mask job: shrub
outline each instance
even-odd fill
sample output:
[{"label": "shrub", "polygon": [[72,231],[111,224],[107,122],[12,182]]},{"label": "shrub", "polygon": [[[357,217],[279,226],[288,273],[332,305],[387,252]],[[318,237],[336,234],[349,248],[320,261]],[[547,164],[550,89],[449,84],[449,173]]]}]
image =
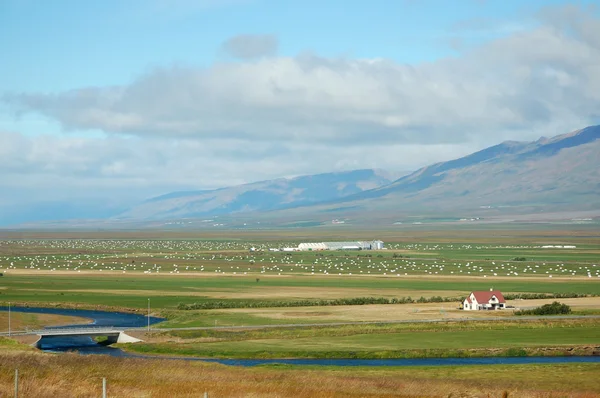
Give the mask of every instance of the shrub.
[{"label": "shrub", "polygon": [[535,309],[516,311],[514,315],[558,315],[569,314],[572,312],[571,307],[566,304],[562,304],[556,301],[551,304],[546,304],[540,307],[534,308]]},{"label": "shrub", "polygon": [[560,298],[578,298],[592,296],[598,296],[596,295],[589,295],[578,293],[520,293],[512,294],[508,293],[503,295],[506,300],[527,299],[537,299]]},{"label": "shrub", "polygon": [[342,298],[331,300],[307,300],[285,301],[272,300],[266,301],[239,301],[235,300],[221,301],[209,301],[189,304],[181,303],[176,308],[180,310],[197,310],[216,309],[239,308],[262,308],[285,307],[320,306],[366,305],[375,304],[395,304],[424,303],[451,302],[456,302],[457,298],[447,297],[436,296],[428,298],[422,297],[415,301],[410,297],[391,298],[375,297]]}]

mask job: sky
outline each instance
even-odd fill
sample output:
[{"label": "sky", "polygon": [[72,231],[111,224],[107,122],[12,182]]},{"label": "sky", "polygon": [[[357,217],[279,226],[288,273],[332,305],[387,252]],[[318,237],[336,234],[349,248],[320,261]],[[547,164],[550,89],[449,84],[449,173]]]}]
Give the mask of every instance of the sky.
[{"label": "sky", "polygon": [[67,203],[112,211],[170,191],[214,188],[268,179],[363,168],[409,171],[439,161],[456,158],[506,140],[535,140],[542,136],[552,136],[600,123],[600,11],[596,1],[520,0],[278,0],[132,0],[78,1],[0,0],[0,207],[6,212],[27,209],[40,203]]}]

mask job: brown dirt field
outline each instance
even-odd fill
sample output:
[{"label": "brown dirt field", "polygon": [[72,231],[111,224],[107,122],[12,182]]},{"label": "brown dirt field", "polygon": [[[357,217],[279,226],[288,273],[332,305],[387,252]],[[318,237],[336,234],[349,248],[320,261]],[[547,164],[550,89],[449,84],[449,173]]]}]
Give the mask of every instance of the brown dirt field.
[{"label": "brown dirt field", "polygon": [[341,306],[329,307],[324,311],[322,307],[271,308],[259,309],[240,309],[218,310],[222,312],[241,313],[273,319],[301,319],[307,321],[323,321],[325,316],[329,322],[368,322],[406,320],[449,319],[460,319],[495,316],[502,317],[508,316],[511,312],[475,312],[469,313],[457,309],[458,304],[446,303],[426,303],[422,304],[380,305],[350,306]]},{"label": "brown dirt field", "polygon": [[571,298],[549,299],[521,300],[507,300],[507,304],[515,306],[516,308],[523,307],[537,307],[557,301],[566,304],[570,306],[575,310],[594,309],[600,309],[600,297],[586,297],[584,298]]},{"label": "brown dirt field", "polygon": [[[298,319],[320,321],[326,316],[328,321],[335,322],[388,321],[404,320],[455,319],[478,318],[496,317],[501,318],[511,316],[513,311],[509,309],[501,311],[465,311],[457,309],[459,302],[455,303],[434,303],[412,304],[386,305],[344,306],[327,307],[325,310],[321,307],[272,308],[256,309],[236,309],[218,310],[222,312],[241,313],[273,319]],[[569,305],[574,309],[600,309],[600,297],[562,299],[558,301]],[[542,300],[523,300],[507,301],[508,305],[535,307],[550,303],[557,299],[544,299]]]},{"label": "brown dirt field", "polygon": [[[91,323],[91,320],[86,318],[47,314],[26,313],[11,311],[11,328],[13,331],[20,330],[25,330],[25,328],[34,329],[38,329],[47,326],[56,326],[77,323]],[[0,311],[0,331],[8,331],[8,312],[4,311]]]}]

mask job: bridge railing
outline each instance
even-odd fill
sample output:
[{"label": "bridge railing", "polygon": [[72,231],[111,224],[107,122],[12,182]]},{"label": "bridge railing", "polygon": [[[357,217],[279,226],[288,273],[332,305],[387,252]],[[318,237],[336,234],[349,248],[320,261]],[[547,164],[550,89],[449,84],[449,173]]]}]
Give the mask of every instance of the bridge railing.
[{"label": "bridge railing", "polygon": [[110,326],[112,327],[91,327],[69,328],[48,328],[36,330],[32,330],[31,333],[37,334],[48,335],[75,334],[97,333],[106,332],[108,333],[113,332],[122,332],[125,328],[117,328]]},{"label": "bridge railing", "polygon": [[[123,332],[126,328],[118,328],[110,326],[109,327],[91,326],[89,327],[67,328],[54,328],[34,329],[30,329],[15,331],[11,331],[10,333],[11,336],[15,335],[43,335],[47,336],[52,335],[65,335],[82,334],[82,335],[90,333],[94,334],[105,333],[110,333]],[[10,334],[8,332],[0,332],[0,336],[7,336]]]}]

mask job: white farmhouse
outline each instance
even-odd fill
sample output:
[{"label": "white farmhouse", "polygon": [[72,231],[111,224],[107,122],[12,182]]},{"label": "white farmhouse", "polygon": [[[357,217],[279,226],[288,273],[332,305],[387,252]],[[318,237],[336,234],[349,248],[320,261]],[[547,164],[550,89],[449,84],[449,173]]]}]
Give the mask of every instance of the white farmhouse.
[{"label": "white farmhouse", "polygon": [[491,291],[475,291],[471,292],[467,298],[463,301],[462,306],[464,310],[493,310],[502,309],[506,308],[506,303],[504,297],[500,291],[489,290]]}]

